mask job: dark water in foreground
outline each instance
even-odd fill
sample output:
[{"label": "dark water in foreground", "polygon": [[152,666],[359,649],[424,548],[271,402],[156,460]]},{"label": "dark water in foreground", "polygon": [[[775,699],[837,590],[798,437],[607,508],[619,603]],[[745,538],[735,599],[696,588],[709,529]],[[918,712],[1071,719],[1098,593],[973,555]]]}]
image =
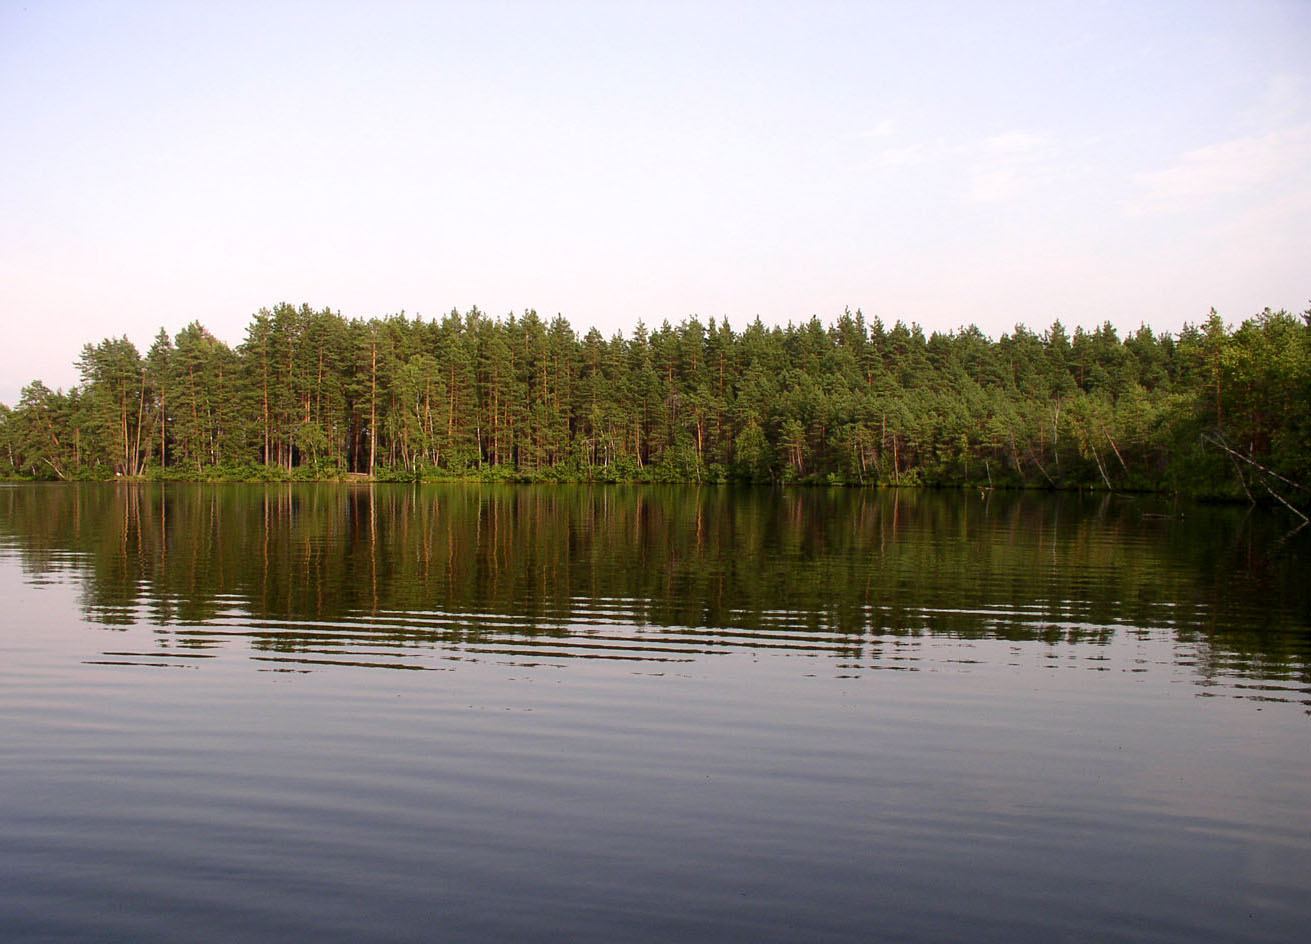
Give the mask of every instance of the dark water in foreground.
[{"label": "dark water in foreground", "polygon": [[1300,939],[1311,922],[1311,546],[1282,519],[1237,508],[1173,507],[1154,499],[677,488],[105,486],[0,487],[0,939],[30,941],[957,941],[1271,941]]}]

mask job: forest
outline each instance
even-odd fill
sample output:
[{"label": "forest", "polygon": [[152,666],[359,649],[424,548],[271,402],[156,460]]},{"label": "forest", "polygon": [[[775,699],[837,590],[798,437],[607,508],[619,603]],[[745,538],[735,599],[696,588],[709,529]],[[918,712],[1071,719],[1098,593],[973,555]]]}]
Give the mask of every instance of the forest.
[{"label": "forest", "polygon": [[846,311],[827,325],[817,318],[781,327],[690,319],[606,337],[594,328],[580,336],[562,316],[546,320],[532,310],[495,319],[474,308],[430,320],[397,315],[366,320],[284,303],[253,315],[243,342],[234,349],[194,321],[172,336],[162,329],[144,355],[124,336],[86,345],[77,364],[83,381],[65,392],[32,381],[13,407],[0,405],[0,476],[25,479],[307,479],[802,483],[838,485],[1021,487],[1156,491],[1307,506],[1311,479],[1311,315],[1267,310],[1231,328],[1216,312],[1174,334],[1142,328],[1121,338],[1111,325],[1069,333],[1058,320],[1040,334],[1020,326],[994,341],[973,326],[943,334]]}]

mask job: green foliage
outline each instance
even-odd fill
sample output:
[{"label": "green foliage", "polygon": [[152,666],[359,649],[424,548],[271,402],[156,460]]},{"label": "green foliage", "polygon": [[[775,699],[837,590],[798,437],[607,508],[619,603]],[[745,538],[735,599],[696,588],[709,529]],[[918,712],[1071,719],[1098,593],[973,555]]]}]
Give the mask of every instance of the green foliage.
[{"label": "green foliage", "polygon": [[[769,329],[758,320],[738,334],[728,324],[691,320],[606,338],[593,329],[581,338],[561,316],[547,321],[533,311],[493,320],[475,308],[430,321],[398,315],[364,321],[282,303],[254,314],[243,343],[234,351],[193,322],[171,338],[161,330],[144,358],[125,337],[86,346],[79,361],[84,382],[66,393],[33,382],[15,407],[0,409],[0,470],[9,477],[237,480],[317,480],[362,476],[395,481],[482,480],[496,482],[722,482],[921,485],[1169,490],[1238,498],[1274,481],[1311,482],[1311,316],[1266,311],[1231,329],[1215,314],[1173,336],[1142,328],[1121,340],[1112,326],[1069,332],[1058,321],[1040,335],[1021,327],[993,342],[974,327],[926,336],[919,326],[879,322],[846,310],[830,327],[817,320]],[[1261,468],[1277,478],[1250,478]]]}]

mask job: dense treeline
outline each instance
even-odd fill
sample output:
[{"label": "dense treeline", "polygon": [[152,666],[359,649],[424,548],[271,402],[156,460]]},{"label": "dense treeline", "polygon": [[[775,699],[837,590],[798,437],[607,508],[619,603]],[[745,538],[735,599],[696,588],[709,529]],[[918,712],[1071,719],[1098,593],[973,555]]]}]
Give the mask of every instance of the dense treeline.
[{"label": "dense treeline", "polygon": [[855,484],[958,484],[1157,489],[1263,498],[1271,488],[1298,501],[1298,483],[1311,482],[1311,317],[1267,310],[1231,329],[1216,315],[1173,336],[1144,327],[1122,339],[1111,325],[1068,333],[1058,321],[1040,335],[1021,327],[993,342],[974,327],[926,336],[917,325],[886,325],[847,311],[827,327],[818,319],[773,329],[757,321],[738,333],[725,322],[685,321],[607,338],[594,329],[580,337],[562,316],[546,321],[532,311],[495,320],[476,310],[429,321],[398,316],[363,321],[283,303],[253,316],[244,342],[234,350],[194,322],[172,337],[162,330],[144,356],[124,337],[86,346],[79,361],[83,383],[64,393],[34,381],[14,408],[0,407],[0,472],[19,477],[330,478],[355,473],[384,478],[482,477],[524,480],[821,482]]}]

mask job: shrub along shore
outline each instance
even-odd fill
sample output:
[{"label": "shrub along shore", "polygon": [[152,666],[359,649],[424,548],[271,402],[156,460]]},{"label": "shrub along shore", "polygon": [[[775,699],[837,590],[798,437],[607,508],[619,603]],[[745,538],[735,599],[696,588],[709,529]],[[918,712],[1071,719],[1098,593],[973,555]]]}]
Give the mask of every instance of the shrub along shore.
[{"label": "shrub along shore", "polygon": [[1039,334],[1021,326],[993,341],[974,327],[926,335],[917,324],[892,325],[848,311],[827,325],[817,318],[780,328],[688,320],[606,337],[594,329],[580,336],[562,316],[547,321],[532,311],[494,319],[475,309],[430,321],[401,315],[364,320],[282,303],[254,314],[242,344],[231,348],[194,321],[172,336],[162,329],[144,356],[125,336],[86,345],[78,362],[83,383],[65,392],[32,382],[14,407],[0,406],[0,476],[31,479],[330,480],[637,482],[726,482],[1123,489],[1278,502],[1305,508],[1311,479],[1311,314],[1265,311],[1231,328],[1217,313],[1172,335],[1143,327],[1121,339],[1112,325],[1069,333],[1058,321]]}]

